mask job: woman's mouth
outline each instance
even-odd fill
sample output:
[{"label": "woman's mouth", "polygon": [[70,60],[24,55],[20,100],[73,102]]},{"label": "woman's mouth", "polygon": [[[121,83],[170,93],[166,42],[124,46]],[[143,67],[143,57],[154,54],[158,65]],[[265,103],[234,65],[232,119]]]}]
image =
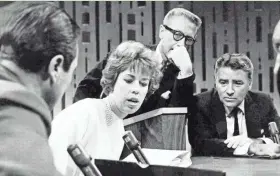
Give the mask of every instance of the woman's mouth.
[{"label": "woman's mouth", "polygon": [[140,102],[139,101],[137,98],[130,98],[126,100],[128,101],[128,102],[136,104]]}]

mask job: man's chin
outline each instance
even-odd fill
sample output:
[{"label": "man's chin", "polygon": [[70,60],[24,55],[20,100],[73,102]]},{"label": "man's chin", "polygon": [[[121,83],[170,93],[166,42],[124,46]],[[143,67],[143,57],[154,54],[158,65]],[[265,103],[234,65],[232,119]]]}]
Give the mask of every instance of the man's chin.
[{"label": "man's chin", "polygon": [[228,107],[229,108],[233,108],[237,106],[237,103],[235,102],[224,102],[224,106]]}]

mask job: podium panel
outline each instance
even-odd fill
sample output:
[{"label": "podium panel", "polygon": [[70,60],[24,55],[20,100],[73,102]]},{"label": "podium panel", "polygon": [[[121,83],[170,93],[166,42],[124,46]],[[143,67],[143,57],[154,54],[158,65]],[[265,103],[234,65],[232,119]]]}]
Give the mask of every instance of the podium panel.
[{"label": "podium panel", "polygon": [[187,108],[161,108],[156,110],[155,110],[133,117],[124,120],[125,130],[129,130],[133,132],[135,136],[141,143],[141,147],[146,148],[158,149],[177,150],[186,150],[186,131],[185,127],[187,123],[187,119],[186,116],[187,112]]},{"label": "podium panel", "polygon": [[151,165],[145,168],[141,168],[137,163],[126,162],[122,161],[102,160],[99,160],[95,159],[95,164],[98,168],[102,174],[104,176],[157,176],[223,176],[227,175],[224,172],[220,171],[208,170],[204,169],[188,168],[175,167],[165,166],[161,166]]}]

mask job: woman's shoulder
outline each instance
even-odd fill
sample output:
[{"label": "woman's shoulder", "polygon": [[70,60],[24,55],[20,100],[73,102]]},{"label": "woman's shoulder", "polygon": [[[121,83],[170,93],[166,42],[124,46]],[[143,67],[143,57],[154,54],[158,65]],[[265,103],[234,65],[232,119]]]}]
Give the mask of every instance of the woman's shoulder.
[{"label": "woman's shoulder", "polygon": [[86,99],[81,100],[76,103],[79,103],[79,108],[80,106],[83,110],[84,111],[91,115],[97,116],[95,115],[101,115],[100,113],[104,112],[106,107],[105,103],[103,99],[90,98],[86,98]]},{"label": "woman's shoulder", "polygon": [[91,98],[88,98],[81,100],[76,103],[80,102],[80,106],[83,106],[91,109],[91,110],[95,109],[98,110],[103,107],[104,107],[104,103],[102,99]]},{"label": "woman's shoulder", "polygon": [[96,114],[102,106],[101,100],[99,99],[91,98],[87,98],[76,102],[62,110],[61,112],[56,115],[55,119],[62,118],[66,118],[68,119],[72,117],[72,118],[76,118],[79,117],[79,119],[83,118],[87,118],[89,114]]},{"label": "woman's shoulder", "polygon": [[87,98],[80,100],[73,104],[93,104],[98,103],[100,99],[92,98]]}]

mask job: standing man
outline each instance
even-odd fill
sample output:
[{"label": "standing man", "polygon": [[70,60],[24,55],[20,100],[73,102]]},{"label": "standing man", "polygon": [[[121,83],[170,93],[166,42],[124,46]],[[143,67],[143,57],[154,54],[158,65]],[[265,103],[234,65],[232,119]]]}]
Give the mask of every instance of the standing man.
[{"label": "standing man", "polygon": [[268,123],[275,121],[279,129],[280,125],[280,119],[270,97],[263,93],[254,92],[250,91],[253,81],[253,65],[248,57],[243,54],[229,54],[227,53],[218,58],[215,65],[215,88],[210,91],[199,94],[196,97],[195,107],[189,120],[189,132],[190,142],[196,154],[201,155],[215,155],[222,156],[245,155],[268,155],[272,157],[279,157],[280,147],[271,140],[268,128]]},{"label": "standing man", "polygon": [[55,4],[48,2],[14,2],[0,9],[1,13],[5,12],[0,28],[0,116],[0,175],[18,175],[23,176],[27,175],[48,176],[52,176],[59,175],[55,168],[51,151],[48,142],[48,138],[51,132],[51,122],[52,120],[51,111],[55,104],[63,94],[71,81],[73,72],[77,65],[78,50],[77,39],[79,35],[79,28],[66,12],[59,8]]}]

